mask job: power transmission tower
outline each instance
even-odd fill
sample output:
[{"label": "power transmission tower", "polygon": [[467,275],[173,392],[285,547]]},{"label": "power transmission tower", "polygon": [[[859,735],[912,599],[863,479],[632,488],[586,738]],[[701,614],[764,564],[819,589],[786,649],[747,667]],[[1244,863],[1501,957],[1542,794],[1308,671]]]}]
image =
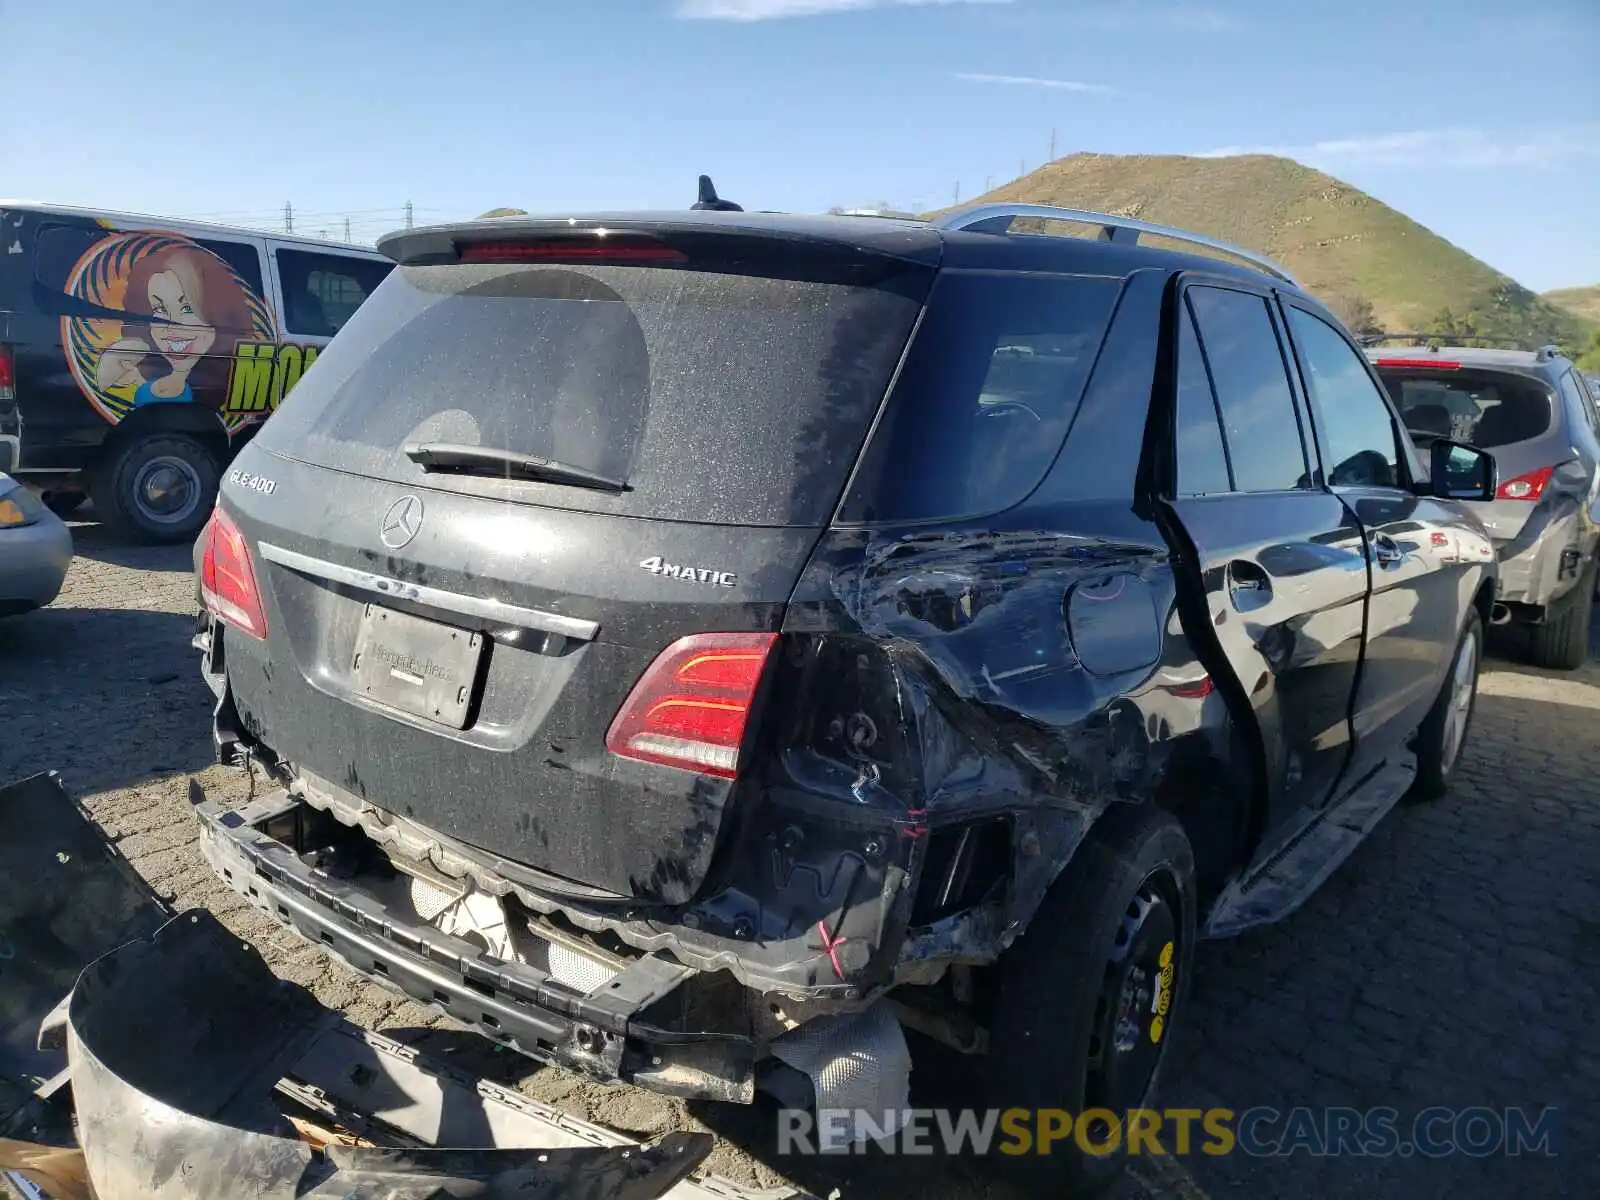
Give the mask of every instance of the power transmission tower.
[{"label": "power transmission tower", "polygon": [[959,180],[955,182],[953,191],[954,203],[959,203],[961,190]]},{"label": "power transmission tower", "polygon": [[991,190],[992,179],[992,175],[985,175],[984,188],[985,193]]},{"label": "power transmission tower", "polygon": [[1026,175],[1027,172],[1025,160],[1019,160],[1019,178]]},{"label": "power transmission tower", "polygon": [[404,204],[405,222],[405,228],[409,230],[413,227],[413,204],[409,199]]},{"label": "power transmission tower", "polygon": [[1057,143],[1056,130],[1053,126],[1050,133],[1049,146],[1049,156],[1048,161],[1054,162],[1056,158],[1056,151]]},{"label": "power transmission tower", "polygon": [[284,229],[285,233],[294,233],[293,220],[292,202],[286,201],[283,207],[284,221]]},{"label": "power transmission tower", "polygon": [[344,240],[347,244],[351,242],[351,235],[350,218],[346,216],[343,223]]}]

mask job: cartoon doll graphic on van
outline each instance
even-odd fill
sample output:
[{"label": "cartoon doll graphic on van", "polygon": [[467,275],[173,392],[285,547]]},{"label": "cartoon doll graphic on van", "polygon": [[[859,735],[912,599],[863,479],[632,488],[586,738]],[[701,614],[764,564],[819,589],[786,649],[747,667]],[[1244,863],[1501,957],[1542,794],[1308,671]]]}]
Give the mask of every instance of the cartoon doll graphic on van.
[{"label": "cartoon doll graphic on van", "polygon": [[[203,385],[199,393],[216,405],[226,386],[226,374],[236,343],[251,334],[250,296],[235,274],[218,257],[199,247],[179,246],[143,256],[130,270],[124,302],[125,311],[149,315],[149,324],[126,322],[122,337],[104,350],[96,371],[96,385],[105,390],[133,384],[133,407],[165,402],[195,402],[197,381]],[[214,355],[224,377],[205,388],[208,361]]]},{"label": "cartoon doll graphic on van", "polygon": [[86,397],[106,419],[116,424],[134,410],[155,404],[192,403],[217,410],[231,432],[241,421],[224,411],[235,354],[240,344],[275,340],[271,315],[266,303],[230,264],[207,248],[177,233],[129,232],[105,237],[84,254],[70,274],[63,290],[98,307],[121,312],[121,319],[69,315],[63,319],[63,340],[71,369]]}]

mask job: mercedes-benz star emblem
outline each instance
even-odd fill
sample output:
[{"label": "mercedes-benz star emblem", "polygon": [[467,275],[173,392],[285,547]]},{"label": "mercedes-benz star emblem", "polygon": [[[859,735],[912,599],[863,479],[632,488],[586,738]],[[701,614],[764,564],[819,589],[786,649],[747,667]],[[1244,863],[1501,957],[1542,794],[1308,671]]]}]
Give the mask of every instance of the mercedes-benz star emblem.
[{"label": "mercedes-benz star emblem", "polygon": [[388,549],[397,550],[410,543],[419,531],[423,516],[423,503],[416,495],[406,495],[394,503],[384,515],[381,527],[381,540]]}]

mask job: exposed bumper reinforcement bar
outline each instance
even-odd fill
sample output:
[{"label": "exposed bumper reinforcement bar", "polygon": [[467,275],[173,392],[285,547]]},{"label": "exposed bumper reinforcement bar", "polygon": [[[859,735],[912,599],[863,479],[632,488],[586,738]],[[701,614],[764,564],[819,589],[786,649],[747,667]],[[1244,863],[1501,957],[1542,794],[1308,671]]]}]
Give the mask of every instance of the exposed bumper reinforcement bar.
[{"label": "exposed bumper reinforcement bar", "polygon": [[653,954],[634,959],[620,974],[585,996],[563,987],[533,966],[489,961],[472,944],[390,911],[365,892],[306,866],[288,846],[263,832],[264,825],[294,812],[304,802],[280,790],[234,810],[213,802],[198,806],[202,852],[224,881],[258,908],[336,955],[359,973],[446,1012],[496,1042],[599,1079],[619,1079],[669,1094],[747,1103],[754,1097],[755,1040],[742,1032],[667,1030],[641,1021],[640,1014],[696,974],[691,969]]}]

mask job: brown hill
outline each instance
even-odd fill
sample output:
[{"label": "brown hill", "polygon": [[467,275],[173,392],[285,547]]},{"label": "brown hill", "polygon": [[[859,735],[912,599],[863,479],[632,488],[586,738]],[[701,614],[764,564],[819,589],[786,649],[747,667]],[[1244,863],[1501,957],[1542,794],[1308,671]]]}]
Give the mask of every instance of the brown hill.
[{"label": "brown hill", "polygon": [[1347,183],[1286,158],[1263,155],[1204,158],[1177,156],[1119,156],[1082,153],[1058,159],[969,203],[1005,200],[1088,209],[1191,229],[1268,254],[1288,268],[1313,292],[1347,316],[1368,304],[1378,326],[1390,329],[1450,330],[1578,346],[1590,340],[1591,323],[1554,305],[1409,218]]},{"label": "brown hill", "polygon": [[1588,320],[1600,322],[1600,284],[1590,286],[1559,289],[1543,293],[1543,298],[1553,304]]}]

